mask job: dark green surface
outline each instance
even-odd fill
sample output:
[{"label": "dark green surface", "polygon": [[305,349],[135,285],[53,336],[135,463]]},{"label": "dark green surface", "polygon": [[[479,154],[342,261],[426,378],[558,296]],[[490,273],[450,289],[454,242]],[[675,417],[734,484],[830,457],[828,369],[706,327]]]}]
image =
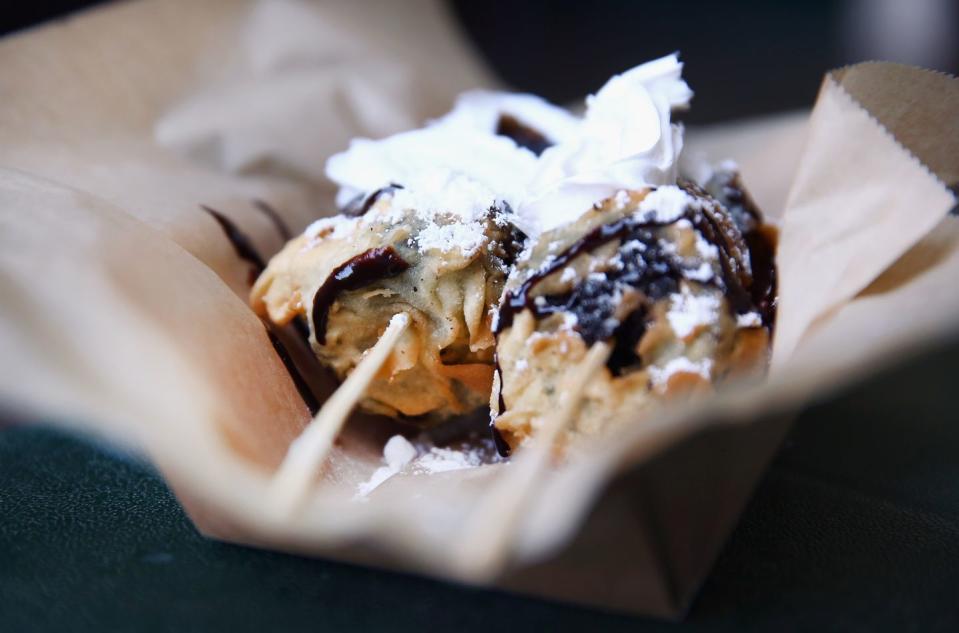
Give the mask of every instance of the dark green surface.
[{"label": "dark green surface", "polygon": [[[603,613],[318,560],[311,560],[215,543],[198,535],[160,479],[147,467],[56,431],[13,427],[0,434],[0,631],[209,630],[322,630],[488,631],[492,629],[644,631],[674,629],[675,625]],[[806,412],[764,480],[681,630],[959,630],[959,428],[953,386],[959,347],[954,345]]]}]

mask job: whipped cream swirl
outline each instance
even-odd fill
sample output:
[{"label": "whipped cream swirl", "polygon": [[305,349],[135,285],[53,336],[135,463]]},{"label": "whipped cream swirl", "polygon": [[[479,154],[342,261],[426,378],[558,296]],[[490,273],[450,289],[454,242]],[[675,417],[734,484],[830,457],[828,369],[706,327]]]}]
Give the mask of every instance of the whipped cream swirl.
[{"label": "whipped cream swirl", "polygon": [[[533,95],[496,93],[479,91],[463,93],[450,113],[420,129],[378,140],[354,139],[347,150],[328,159],[326,175],[339,186],[338,205],[391,183],[403,184],[405,202],[416,202],[424,213],[444,212],[471,221],[491,206],[504,202],[514,210],[516,224],[531,237],[575,220],[595,203],[621,190],[675,184],[682,145],[683,127],[671,122],[671,111],[688,106],[692,93],[681,77],[682,65],[676,53],[647,63],[611,78],[596,94],[588,97],[582,119]],[[540,155],[495,132],[501,115],[508,115],[546,137],[553,144]]]}]

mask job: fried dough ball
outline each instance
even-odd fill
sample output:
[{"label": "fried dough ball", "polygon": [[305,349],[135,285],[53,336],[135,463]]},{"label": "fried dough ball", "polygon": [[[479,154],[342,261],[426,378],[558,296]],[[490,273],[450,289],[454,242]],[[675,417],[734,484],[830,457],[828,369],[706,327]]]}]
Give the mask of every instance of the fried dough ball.
[{"label": "fried dough ball", "polygon": [[290,241],[271,261],[252,289],[251,304],[260,315],[281,326],[301,317],[309,325],[309,341],[317,359],[343,380],[377,341],[394,315],[406,312],[411,324],[359,404],[366,410],[428,425],[484,405],[489,398],[495,340],[491,331],[492,305],[500,297],[505,279],[522,238],[507,220],[508,209],[496,206],[469,217],[414,208],[417,201],[396,184],[354,201],[338,216],[317,221],[300,236]]},{"label": "fried dough ball", "polygon": [[605,368],[586,387],[582,406],[570,433],[592,435],[624,421],[640,419],[665,400],[708,391],[728,377],[765,368],[776,290],[771,247],[749,247],[761,225],[761,216],[740,188],[734,177],[714,185],[738,205],[734,213],[706,191],[690,183],[635,191],[622,191],[596,205],[576,221],[542,234],[532,247],[522,254],[508,280],[496,323],[498,368],[491,400],[493,427],[502,453],[507,453],[530,437],[544,418],[558,409],[573,368],[584,359],[591,345],[602,340],[613,348]]}]

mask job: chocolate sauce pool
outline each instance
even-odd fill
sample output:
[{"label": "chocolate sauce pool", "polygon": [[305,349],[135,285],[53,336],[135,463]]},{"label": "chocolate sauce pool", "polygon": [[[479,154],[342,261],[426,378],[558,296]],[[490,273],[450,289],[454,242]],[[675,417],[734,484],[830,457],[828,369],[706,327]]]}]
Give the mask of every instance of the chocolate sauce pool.
[{"label": "chocolate sauce pool", "polygon": [[321,345],[325,345],[329,311],[340,292],[359,289],[376,281],[399,275],[411,266],[391,247],[381,247],[368,250],[348,260],[333,270],[314,295],[312,313],[316,341]]}]

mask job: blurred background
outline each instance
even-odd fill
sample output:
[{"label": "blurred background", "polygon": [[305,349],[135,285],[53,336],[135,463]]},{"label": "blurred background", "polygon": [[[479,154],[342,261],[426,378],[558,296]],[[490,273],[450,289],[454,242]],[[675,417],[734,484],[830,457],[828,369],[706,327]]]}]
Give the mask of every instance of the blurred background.
[{"label": "blurred background", "polygon": [[[959,0],[738,0],[732,1],[688,0],[677,2],[545,0],[507,1],[446,0],[463,29],[500,77],[514,89],[536,93],[558,103],[567,103],[599,88],[609,76],[639,63],[678,50],[688,63],[683,74],[696,93],[693,109],[683,117],[694,124],[811,106],[824,71],[844,64],[875,59],[911,64],[956,74],[959,69]],[[0,14],[0,33],[12,32],[99,2],[71,0],[38,0],[6,4]]]},{"label": "blurred background", "polygon": [[598,89],[608,76],[638,63],[679,50],[685,62],[684,76],[696,94],[693,108],[684,118],[691,122],[706,122],[811,106],[825,70],[854,62],[875,59],[905,63],[954,73],[959,67],[959,3],[954,0],[811,0],[642,2],[612,1],[596,3],[538,0],[512,3],[501,0],[481,3],[457,0],[451,3],[463,26],[492,65],[509,84],[561,103]]}]

